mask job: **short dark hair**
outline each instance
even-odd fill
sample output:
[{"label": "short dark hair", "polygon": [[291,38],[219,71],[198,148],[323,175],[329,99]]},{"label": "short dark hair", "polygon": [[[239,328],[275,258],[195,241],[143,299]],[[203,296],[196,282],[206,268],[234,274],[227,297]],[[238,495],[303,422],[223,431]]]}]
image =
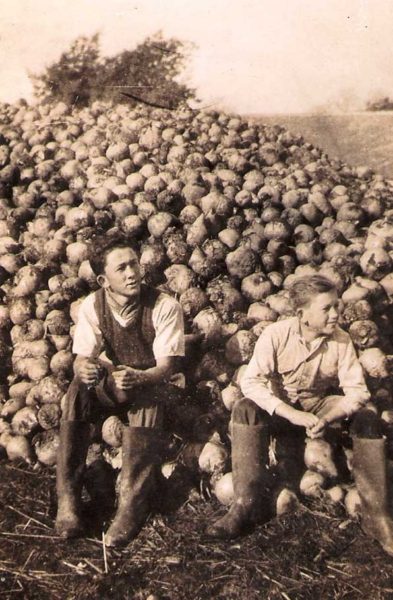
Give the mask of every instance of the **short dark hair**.
[{"label": "short dark hair", "polygon": [[307,306],[312,299],[317,294],[326,293],[334,291],[337,291],[334,283],[326,277],[318,274],[313,275],[298,277],[292,284],[289,289],[291,302],[295,310]]},{"label": "short dark hair", "polygon": [[97,276],[104,273],[107,255],[113,250],[119,248],[129,248],[133,250],[139,258],[138,248],[134,240],[117,231],[116,232],[94,236],[89,247],[89,259],[90,265],[95,275]]}]

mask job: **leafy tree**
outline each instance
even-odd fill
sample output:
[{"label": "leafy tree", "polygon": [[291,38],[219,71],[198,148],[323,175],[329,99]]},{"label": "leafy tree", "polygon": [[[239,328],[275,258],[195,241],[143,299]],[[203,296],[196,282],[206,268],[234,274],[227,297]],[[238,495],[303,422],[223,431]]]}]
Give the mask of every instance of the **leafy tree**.
[{"label": "leafy tree", "polygon": [[184,84],[177,81],[177,77],[181,74],[185,66],[187,54],[191,47],[175,39],[164,40],[161,34],[156,34],[154,37],[148,38],[131,51],[125,51],[113,57],[104,60],[102,85],[101,92],[104,98],[113,97],[114,93],[131,96],[145,100],[146,102],[171,108],[179,103],[195,96],[195,92]]},{"label": "leafy tree", "polygon": [[178,80],[184,69],[192,46],[175,39],[165,39],[159,33],[142,42],[134,50],[126,50],[112,57],[101,58],[98,33],[90,38],[80,37],[73,42],[69,50],[63,53],[58,60],[47,67],[43,73],[32,76],[35,96],[42,101],[63,101],[71,105],[84,106],[96,100],[113,100],[117,102],[133,102],[142,101],[152,105],[173,108],[195,96],[195,91]]},{"label": "leafy tree", "polygon": [[99,35],[97,34],[90,38],[80,37],[75,40],[67,51],[62,53],[59,59],[47,67],[44,72],[38,75],[29,75],[33,83],[34,95],[42,102],[62,101],[70,105],[84,106],[89,103],[93,89],[96,84],[96,77],[101,68],[99,44]]}]

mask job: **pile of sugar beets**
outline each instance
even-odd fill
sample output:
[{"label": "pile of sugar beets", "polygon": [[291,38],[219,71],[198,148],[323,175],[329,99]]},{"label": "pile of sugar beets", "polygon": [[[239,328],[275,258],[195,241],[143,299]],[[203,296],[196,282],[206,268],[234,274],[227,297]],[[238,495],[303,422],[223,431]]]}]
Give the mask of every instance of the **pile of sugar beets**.
[{"label": "pile of sugar beets", "polygon": [[[295,276],[317,272],[332,278],[340,292],[342,307],[340,323],[353,336],[374,402],[389,427],[393,420],[391,356],[393,352],[393,184],[365,167],[352,168],[279,126],[265,126],[243,118],[214,111],[180,109],[176,111],[100,103],[75,111],[63,104],[31,106],[21,101],[0,106],[0,401],[0,447],[10,460],[22,459],[31,464],[55,465],[62,397],[72,375],[72,337],[80,301],[97,286],[87,258],[89,241],[97,231],[120,231],[138,241],[145,280],[174,294],[183,307],[187,333],[186,388],[177,404],[178,420],[183,427],[182,445],[173,443],[176,453],[161,471],[170,478],[179,463],[211,481],[213,490],[223,504],[232,500],[228,424],[233,403],[241,396],[239,382],[259,334],[270,323],[292,314],[287,290]],[[355,514],[359,504],[351,484],[343,485],[327,441],[308,442],[305,455],[307,470],[300,487],[304,494],[346,503],[350,514]],[[117,470],[121,467],[121,422],[114,416],[93,429],[88,465],[104,460]],[[272,446],[270,467],[274,470],[274,450]],[[350,468],[350,449],[345,450]]]}]

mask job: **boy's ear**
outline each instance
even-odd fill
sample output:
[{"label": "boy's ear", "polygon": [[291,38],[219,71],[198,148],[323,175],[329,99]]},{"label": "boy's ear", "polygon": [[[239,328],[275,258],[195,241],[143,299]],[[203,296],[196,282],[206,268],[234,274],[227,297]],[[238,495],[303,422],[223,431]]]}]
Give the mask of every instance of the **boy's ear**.
[{"label": "boy's ear", "polygon": [[103,274],[99,274],[96,279],[99,286],[103,288],[107,288],[109,285],[106,276]]},{"label": "boy's ear", "polygon": [[305,319],[304,316],[304,309],[302,308],[298,308],[296,311],[296,315],[301,323],[307,327],[311,326],[310,325],[308,319]]}]

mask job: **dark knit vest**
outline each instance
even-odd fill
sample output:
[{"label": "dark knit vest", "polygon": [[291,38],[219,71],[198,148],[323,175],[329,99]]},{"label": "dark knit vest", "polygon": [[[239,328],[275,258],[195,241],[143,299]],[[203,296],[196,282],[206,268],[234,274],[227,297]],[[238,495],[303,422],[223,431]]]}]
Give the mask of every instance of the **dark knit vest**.
[{"label": "dark knit vest", "polygon": [[114,365],[125,365],[139,369],[147,369],[156,365],[152,347],[155,336],[155,331],[152,320],[152,314],[155,303],[160,293],[157,289],[142,285],[140,299],[140,310],[136,321],[125,327],[121,326],[115,318],[107,302],[105,291],[101,289],[95,292],[95,308],[99,323],[99,327],[103,337],[104,349],[108,357]]}]

